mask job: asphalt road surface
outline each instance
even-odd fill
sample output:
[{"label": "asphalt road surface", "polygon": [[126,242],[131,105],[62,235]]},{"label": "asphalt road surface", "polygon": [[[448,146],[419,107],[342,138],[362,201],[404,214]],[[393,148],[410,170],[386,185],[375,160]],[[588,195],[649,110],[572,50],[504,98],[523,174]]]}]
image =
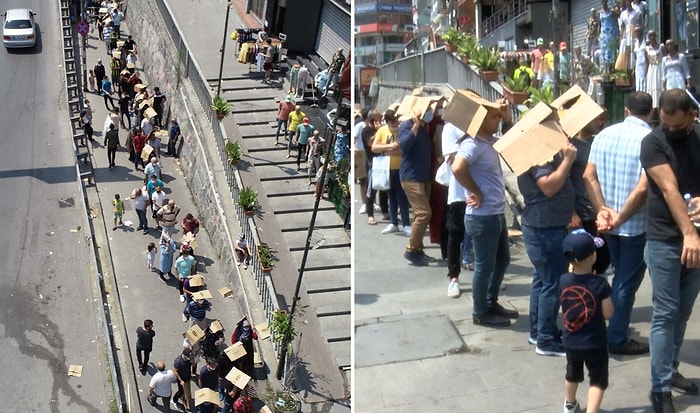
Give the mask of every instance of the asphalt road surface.
[{"label": "asphalt road surface", "polygon": [[[90,254],[80,192],[76,179],[75,160],[68,121],[62,64],[61,29],[57,2],[13,0],[2,2],[2,8],[29,7],[37,13],[36,21],[40,31],[37,47],[33,50],[10,51],[0,50],[0,188],[0,226],[2,230],[0,241],[0,306],[0,346],[3,350],[3,373],[0,377],[0,396],[3,411],[26,412],[107,412],[109,401],[108,364],[100,322],[96,318]],[[68,377],[68,367],[74,364],[83,366],[82,377]]]}]

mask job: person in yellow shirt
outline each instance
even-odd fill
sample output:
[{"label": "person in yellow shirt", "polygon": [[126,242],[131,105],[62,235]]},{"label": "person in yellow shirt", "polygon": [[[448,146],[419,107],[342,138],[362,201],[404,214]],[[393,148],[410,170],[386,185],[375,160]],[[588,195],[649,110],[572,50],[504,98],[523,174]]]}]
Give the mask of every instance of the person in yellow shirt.
[{"label": "person in yellow shirt", "polygon": [[554,84],[554,55],[550,48],[543,56],[539,68],[538,76],[539,84],[543,87]]},{"label": "person in yellow shirt", "polygon": [[390,109],[385,112],[384,117],[385,125],[381,126],[376,132],[374,141],[372,145],[372,152],[390,157],[390,188],[388,192],[389,198],[389,208],[390,224],[381,232],[384,234],[400,232],[398,224],[398,213],[400,210],[404,236],[409,236],[411,232],[409,214],[409,204],[406,195],[401,186],[399,175],[399,171],[401,164],[401,152],[398,145],[398,134],[399,122],[398,117],[393,110]]},{"label": "person in yellow shirt", "polygon": [[297,127],[302,124],[303,119],[307,116],[305,113],[301,111],[301,107],[297,104],[289,115],[288,122],[289,122],[288,135],[284,137],[287,141],[287,147],[288,153],[286,158],[290,158],[291,156],[292,143],[293,139],[292,138],[296,135]]}]

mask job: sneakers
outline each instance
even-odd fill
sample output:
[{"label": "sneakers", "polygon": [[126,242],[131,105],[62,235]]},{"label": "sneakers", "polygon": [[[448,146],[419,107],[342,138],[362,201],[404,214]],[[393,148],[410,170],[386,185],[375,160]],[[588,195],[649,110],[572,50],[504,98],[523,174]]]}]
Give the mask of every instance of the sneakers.
[{"label": "sneakers", "polygon": [[382,234],[386,234],[395,233],[400,231],[397,225],[391,224],[389,224],[385,229],[381,231]]},{"label": "sneakers", "polygon": [[183,322],[187,322],[188,320],[188,319],[187,315],[183,313],[182,316],[182,320]]},{"label": "sneakers", "polygon": [[462,265],[465,270],[472,271],[474,270],[474,263],[470,263],[464,262],[463,263]]},{"label": "sneakers", "polygon": [[473,324],[485,326],[490,327],[506,327],[511,325],[511,321],[507,318],[502,316],[490,313],[487,313],[481,316],[472,316]]},{"label": "sneakers", "polygon": [[493,314],[505,317],[510,319],[514,319],[518,318],[519,314],[516,310],[507,309],[501,305],[497,302],[491,307],[492,308],[488,311],[492,314]]},{"label": "sneakers", "polygon": [[405,226],[403,229],[403,233],[406,237],[410,237],[411,233],[411,227],[409,226]]},{"label": "sneakers", "polygon": [[538,355],[562,357],[567,356],[562,342],[558,341],[539,342],[539,340],[536,345],[536,349],[535,351]]},{"label": "sneakers", "polygon": [[182,293],[180,296],[180,302],[183,303],[185,302],[185,297]]},{"label": "sneakers", "polygon": [[530,335],[528,338],[528,343],[532,345],[536,345],[538,341],[536,336]]},{"label": "sneakers", "polygon": [[697,395],[699,390],[697,385],[691,381],[685,378],[682,374],[678,372],[673,372],[672,377],[671,387],[675,390],[689,395]]},{"label": "sneakers", "polygon": [[447,291],[447,296],[451,298],[458,298],[461,294],[460,286],[458,281],[456,280],[450,280]]},{"label": "sneakers", "polygon": [[428,260],[422,252],[418,251],[404,251],[404,258],[411,262],[412,265],[419,266],[428,266]]},{"label": "sneakers", "polygon": [[609,344],[609,353],[613,354],[624,355],[638,355],[645,354],[649,352],[649,345],[647,344],[641,343],[631,338],[628,343],[624,345],[617,345]]},{"label": "sneakers", "polygon": [[360,208],[358,212],[360,214],[365,214],[366,212],[366,204],[363,204]]},{"label": "sneakers", "polygon": [[564,413],[578,413],[580,407],[577,401],[571,403],[565,400],[564,405]]},{"label": "sneakers", "polygon": [[671,392],[651,392],[650,397],[654,413],[676,413]]}]

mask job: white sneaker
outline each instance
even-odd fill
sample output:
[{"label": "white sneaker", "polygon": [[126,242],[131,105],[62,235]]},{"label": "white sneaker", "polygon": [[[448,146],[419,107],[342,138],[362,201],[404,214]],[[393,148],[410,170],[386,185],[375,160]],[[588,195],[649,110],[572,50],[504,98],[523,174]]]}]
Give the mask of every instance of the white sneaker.
[{"label": "white sneaker", "polygon": [[564,413],[578,413],[580,408],[578,401],[573,402],[575,403],[570,403],[565,400],[564,407]]},{"label": "white sneaker", "polygon": [[381,212],[381,208],[380,205],[374,204],[374,211],[377,212]]},{"label": "white sneaker", "polygon": [[365,214],[366,212],[366,204],[362,204],[358,212],[360,214]]},{"label": "white sneaker", "polygon": [[389,224],[385,229],[381,231],[382,234],[386,234],[400,232],[399,228],[398,226],[393,224]]},{"label": "white sneaker", "polygon": [[459,281],[453,281],[451,280],[448,285],[447,294],[448,297],[453,298],[458,298],[461,294],[460,286],[458,282]]},{"label": "white sneaker", "polygon": [[187,316],[183,313],[182,316],[182,320],[183,322],[187,322],[188,320]]},{"label": "white sneaker", "polygon": [[181,294],[180,297],[180,302],[183,303],[185,302],[185,296]]},{"label": "white sneaker", "polygon": [[410,237],[411,233],[411,228],[410,226],[406,226],[403,228],[403,232],[405,236]]}]

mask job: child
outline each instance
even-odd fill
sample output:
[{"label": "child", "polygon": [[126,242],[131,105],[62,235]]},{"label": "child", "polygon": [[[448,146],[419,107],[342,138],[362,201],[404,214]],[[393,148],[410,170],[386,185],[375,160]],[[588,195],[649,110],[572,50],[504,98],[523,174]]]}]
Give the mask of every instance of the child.
[{"label": "child", "polygon": [[119,194],[115,194],[115,197],[112,203],[113,205],[113,209],[114,225],[113,230],[117,230],[117,218],[119,221],[119,226],[123,226],[122,218],[124,209],[124,205],[121,199]]},{"label": "child", "polygon": [[608,360],[606,320],[612,316],[613,308],[611,297],[611,288],[605,277],[592,274],[592,268],[597,258],[596,249],[604,244],[602,239],[594,237],[581,229],[566,236],[562,244],[564,253],[570,264],[570,272],[561,276],[559,290],[564,331],[563,339],[567,360],[565,383],[565,394],[564,413],[576,413],[579,408],[576,396],[578,385],[584,378],[584,362],[589,371],[590,383],[586,412],[591,413],[598,413],[604,392],[608,385]]},{"label": "child", "polygon": [[148,269],[152,272],[154,272],[155,271],[154,262],[156,254],[157,249],[156,248],[155,243],[152,242],[148,244],[147,251],[148,260],[147,261],[148,265]]}]

